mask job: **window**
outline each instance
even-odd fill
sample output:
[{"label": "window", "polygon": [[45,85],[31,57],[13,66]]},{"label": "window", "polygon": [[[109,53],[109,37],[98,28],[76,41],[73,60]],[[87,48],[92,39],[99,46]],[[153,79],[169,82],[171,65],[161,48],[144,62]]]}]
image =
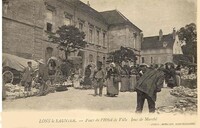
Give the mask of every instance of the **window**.
[{"label": "window", "polygon": [[71,20],[73,16],[73,15],[70,14],[66,12],[64,12],[64,22],[63,20],[65,26],[66,25],[71,25]]},{"label": "window", "polygon": [[145,63],[144,57],[142,57],[142,63]]},{"label": "window", "polygon": [[52,32],[53,28],[53,11],[52,11],[48,9],[46,11],[46,31],[51,32]]},{"label": "window", "polygon": [[64,20],[64,25],[71,25],[71,18],[67,17],[65,17]]},{"label": "window", "polygon": [[106,40],[105,37],[106,39],[106,34],[104,32],[103,35],[103,44],[104,48],[106,44]]},{"label": "window", "polygon": [[47,24],[46,28],[47,27],[46,29],[48,32],[52,32],[52,24],[47,22],[46,26]]},{"label": "window", "polygon": [[92,43],[93,34],[93,30],[91,29],[89,29],[89,42]]},{"label": "window", "polygon": [[100,32],[101,31],[97,30],[97,44],[101,43],[100,42],[99,36]]},{"label": "window", "polygon": [[91,53],[89,56],[89,62],[93,62],[93,55]]},{"label": "window", "polygon": [[83,23],[79,23],[79,30],[82,31],[83,31]]}]

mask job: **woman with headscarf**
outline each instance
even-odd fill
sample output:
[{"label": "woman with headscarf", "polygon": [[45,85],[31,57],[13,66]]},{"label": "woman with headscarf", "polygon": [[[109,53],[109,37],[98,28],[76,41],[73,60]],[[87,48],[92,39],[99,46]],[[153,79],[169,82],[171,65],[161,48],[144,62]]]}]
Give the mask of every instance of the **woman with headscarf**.
[{"label": "woman with headscarf", "polygon": [[128,65],[124,65],[122,69],[120,75],[121,73],[121,86],[120,91],[123,92],[129,91],[129,73],[130,69]]},{"label": "woman with headscarf", "polygon": [[81,72],[80,65],[77,64],[75,67],[73,74],[73,82],[74,88],[79,89],[81,88],[80,84],[80,80]]},{"label": "woman with headscarf", "polygon": [[110,67],[107,72],[107,78],[106,76],[107,80],[107,95],[111,97],[113,97],[119,94],[119,84],[120,78],[118,69],[116,67],[115,63],[111,63],[110,66]]},{"label": "woman with headscarf", "polygon": [[88,65],[85,70],[85,75],[83,84],[83,88],[84,88],[86,89],[91,88],[92,82],[90,77],[92,72],[91,69],[92,66],[90,65]]},{"label": "woman with headscarf", "polygon": [[134,90],[135,92],[135,88],[137,81],[137,77],[138,71],[137,73],[136,67],[132,66],[131,65],[130,74],[130,80],[129,78],[130,82],[129,81],[130,85],[129,83],[130,87],[129,85],[129,91],[133,92]]}]

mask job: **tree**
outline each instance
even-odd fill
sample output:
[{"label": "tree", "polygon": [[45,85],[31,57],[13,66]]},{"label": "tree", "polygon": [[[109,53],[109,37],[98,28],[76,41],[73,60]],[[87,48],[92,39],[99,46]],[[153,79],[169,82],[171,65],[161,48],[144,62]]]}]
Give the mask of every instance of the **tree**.
[{"label": "tree", "polygon": [[131,49],[121,46],[121,47],[120,49],[113,52],[109,53],[108,61],[110,62],[114,62],[121,66],[122,62],[125,61],[130,61],[134,62],[138,59],[137,58],[135,54]]},{"label": "tree", "polygon": [[80,31],[79,30],[79,29],[71,25],[65,26],[67,25],[64,25],[60,27],[59,28],[56,32],[57,33],[50,33],[49,36],[50,41],[54,43],[58,43],[58,49],[60,50],[64,50],[65,54],[65,58],[67,61],[69,53],[74,52],[81,48],[84,48],[86,44],[85,40],[84,42],[85,37],[85,33]]},{"label": "tree", "polygon": [[184,55],[188,55],[192,57],[193,57],[193,62],[197,63],[195,62],[197,62],[197,35],[196,24],[192,23],[189,24],[184,27],[180,28],[180,30],[178,32],[179,38],[181,41],[185,41],[186,43],[186,45],[182,46],[183,53]]}]

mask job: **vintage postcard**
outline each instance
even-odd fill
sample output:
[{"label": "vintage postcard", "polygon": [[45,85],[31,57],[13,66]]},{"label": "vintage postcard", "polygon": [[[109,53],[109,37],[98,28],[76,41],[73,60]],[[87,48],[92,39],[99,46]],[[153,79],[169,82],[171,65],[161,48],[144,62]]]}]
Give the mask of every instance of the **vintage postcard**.
[{"label": "vintage postcard", "polygon": [[2,0],[2,44],[2,50],[1,54],[2,60],[2,87],[2,111],[0,120],[3,128],[66,128],[82,127],[86,128],[105,127],[130,128],[147,127],[158,128],[162,127],[179,128],[181,127],[194,128],[200,127],[199,122],[198,106],[199,89],[197,81],[198,67],[197,36],[199,15],[197,7],[199,0]]}]

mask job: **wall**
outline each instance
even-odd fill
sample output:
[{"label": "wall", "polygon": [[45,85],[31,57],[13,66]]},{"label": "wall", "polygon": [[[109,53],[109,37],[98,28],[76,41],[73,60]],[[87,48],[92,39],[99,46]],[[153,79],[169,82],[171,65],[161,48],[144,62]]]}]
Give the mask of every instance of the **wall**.
[{"label": "wall", "polygon": [[[86,34],[85,39],[86,42],[88,42],[86,48],[79,50],[82,51],[83,51],[83,68],[87,66],[90,62],[91,63],[89,59],[89,55],[93,55],[93,61],[92,63],[96,64],[97,58],[98,55],[100,59],[98,60],[103,61],[103,57],[107,58],[106,55],[108,51],[107,50],[108,41],[107,38],[107,30],[108,26],[103,22],[95,18],[87,12],[84,11],[79,8],[75,7],[67,2],[66,2],[63,0],[46,0],[46,2],[47,6],[51,6],[51,7],[55,8],[53,15],[53,31],[55,32],[57,29],[59,27],[63,25],[64,25],[64,21],[65,17],[64,13],[71,15],[71,25],[75,25],[78,29],[79,27],[79,23],[82,23],[83,25],[83,29],[82,31]],[[89,39],[89,30],[90,26],[93,26],[93,37],[91,42]],[[99,35],[99,43],[97,43],[97,35],[96,31],[99,30],[100,34]],[[105,45],[103,45],[103,33],[106,33],[105,41]],[[44,37],[46,38],[46,42],[48,40],[47,35],[44,31]],[[72,53],[71,55],[76,55]],[[45,32],[45,28],[44,26],[44,30]]]},{"label": "wall", "polygon": [[[154,63],[159,64],[163,64],[167,62],[171,62],[173,61],[172,50],[173,49],[153,49],[149,50],[142,50],[141,55],[141,64],[142,62],[142,58],[144,58],[144,63],[148,64],[149,65]],[[152,60],[151,58],[152,56]]]},{"label": "wall", "polygon": [[9,3],[8,9],[6,10],[4,5],[3,8],[4,12],[3,13],[3,31],[2,29],[3,37],[3,52],[5,52],[13,54],[27,58],[32,58],[32,54],[34,50],[33,48],[34,46],[34,25],[35,27],[34,18],[34,11],[35,9],[33,5],[33,1],[29,0],[22,0],[18,1],[14,0],[10,0]]},{"label": "wall", "polygon": [[[64,11],[72,15],[73,15],[72,20],[72,24],[75,24],[77,28],[80,19],[84,21],[84,25],[83,30],[86,35],[85,41],[89,42],[88,41],[89,23],[94,25],[93,42],[90,42],[89,46],[83,50],[87,52],[87,54],[84,54],[87,62],[88,54],[94,54],[95,53],[99,55],[101,59],[104,57],[107,52],[107,35],[106,38],[106,43],[103,47],[103,32],[107,32],[107,27],[105,23],[99,22],[99,20],[95,19],[90,15],[80,10],[74,10],[73,6],[67,3],[63,0],[44,0],[46,1],[38,0],[9,0],[9,6],[7,10],[3,12],[3,52],[5,52],[16,55],[26,58],[38,59],[42,58],[47,60],[46,55],[46,48],[49,47],[53,48],[52,56],[59,56],[59,50],[56,48],[58,44],[53,44],[48,42],[48,36],[46,32],[46,16],[47,6],[49,5],[54,7],[55,11],[53,14],[53,33],[59,28],[57,27],[64,25]],[[100,28],[100,40],[99,44],[96,43],[97,39],[96,34],[96,28]],[[95,62],[97,55],[96,55],[94,60]],[[86,63],[83,65],[87,65]]]}]

